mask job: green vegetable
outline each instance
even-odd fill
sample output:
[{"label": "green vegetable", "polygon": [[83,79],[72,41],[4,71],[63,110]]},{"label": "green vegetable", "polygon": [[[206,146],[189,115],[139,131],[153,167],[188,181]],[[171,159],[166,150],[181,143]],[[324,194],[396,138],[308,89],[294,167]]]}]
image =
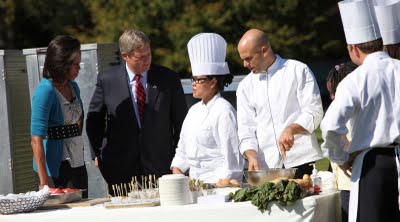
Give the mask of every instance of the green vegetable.
[{"label": "green vegetable", "polygon": [[294,205],[297,200],[302,198],[300,194],[304,192],[303,191],[299,184],[291,181],[287,183],[287,184],[284,191],[278,200],[278,203],[284,206],[289,205]]},{"label": "green vegetable", "polygon": [[257,209],[260,210],[263,214],[267,209],[268,203],[273,200],[273,196],[269,194],[275,193],[276,188],[275,187],[273,183],[267,182],[259,187],[258,191],[253,197],[251,200],[251,203],[259,208]]},{"label": "green vegetable", "polygon": [[249,187],[247,188],[243,188],[238,190],[234,193],[230,193],[229,195],[231,199],[235,202],[239,202],[248,201],[252,199],[255,193],[256,194],[258,191],[258,187]]},{"label": "green vegetable", "polygon": [[282,180],[275,184],[270,182],[264,184],[259,187],[255,187],[243,188],[238,190],[234,193],[230,193],[230,197],[234,202],[238,202],[247,201],[251,200],[251,203],[255,206],[263,213],[268,210],[267,208],[269,203],[272,201],[277,201],[277,203],[284,206],[291,205],[295,204],[296,201],[309,195],[309,193],[303,190],[300,185],[295,182],[287,180]]}]

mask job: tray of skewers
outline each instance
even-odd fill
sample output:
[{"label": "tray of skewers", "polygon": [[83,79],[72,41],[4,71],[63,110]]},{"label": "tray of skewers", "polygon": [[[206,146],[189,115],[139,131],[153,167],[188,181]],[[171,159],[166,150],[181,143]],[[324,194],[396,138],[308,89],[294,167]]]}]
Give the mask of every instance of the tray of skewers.
[{"label": "tray of skewers", "polygon": [[141,176],[141,180],[138,180],[137,177],[133,177],[131,182],[129,183],[116,184],[112,185],[113,192],[113,196],[110,196],[110,202],[104,203],[104,207],[109,209],[112,208],[117,208],[140,207],[147,207],[158,206],[160,205],[158,181],[155,177],[155,175],[151,175],[147,176]]}]

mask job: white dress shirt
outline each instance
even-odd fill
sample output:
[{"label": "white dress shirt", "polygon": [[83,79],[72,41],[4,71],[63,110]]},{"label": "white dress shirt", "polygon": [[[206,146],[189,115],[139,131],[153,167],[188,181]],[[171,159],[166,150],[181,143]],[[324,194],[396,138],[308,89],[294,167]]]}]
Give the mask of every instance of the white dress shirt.
[{"label": "white dress shirt", "polygon": [[206,105],[201,101],[195,104],[190,108],[186,117],[183,123],[179,141],[175,156],[170,167],[178,167],[182,172],[186,172],[190,167],[189,174],[190,177],[202,180],[207,183],[216,183],[219,179],[230,178],[242,181],[243,173],[244,160],[240,154],[238,147],[236,112],[232,105],[227,101],[218,93]]},{"label": "white dress shirt", "polygon": [[[141,124],[139,115],[137,102],[136,93],[136,81],[135,74],[131,71],[127,65],[126,64],[126,68],[128,75],[128,85],[131,93],[131,97],[133,102],[135,113],[136,118],[139,126],[141,129]],[[140,81],[145,91],[146,95],[147,95],[147,72],[145,72],[141,74],[141,76]],[[147,101],[147,96],[146,98]]]},{"label": "white dress shirt", "polygon": [[[400,143],[400,61],[395,59],[390,58],[386,52],[376,52],[366,56],[362,65],[355,70],[339,83],[335,96],[335,100],[331,103],[321,124],[322,135],[324,140],[322,147],[324,155],[333,161],[341,165],[349,159],[349,153],[357,151],[363,151],[355,158],[352,168],[349,208],[349,221],[356,221],[358,205],[358,183],[360,178],[364,155],[374,147],[384,147],[395,142]],[[351,124],[351,131],[352,139],[349,145],[347,152],[344,148],[344,143],[341,139],[341,135],[346,135],[348,131],[346,127],[346,123]],[[395,158],[398,172],[398,184],[400,184],[400,166],[399,159]],[[395,151],[398,156],[400,151],[400,146],[396,146]],[[400,203],[400,195],[398,199]]]},{"label": "white dress shirt", "polygon": [[285,167],[294,167],[309,162],[318,160],[323,157],[314,132],[319,125],[323,115],[323,109],[318,86],[311,70],[304,64],[298,61],[283,59],[276,54],[276,61],[269,67],[267,71],[259,74],[249,73],[240,83],[237,90],[238,132],[240,141],[240,149],[241,153],[249,149],[255,150],[258,154],[259,165],[263,169],[272,168],[278,165],[279,157],[279,151],[278,142],[281,134],[284,129],[295,122],[308,131],[301,135],[295,135],[293,148],[287,153],[284,162]]}]

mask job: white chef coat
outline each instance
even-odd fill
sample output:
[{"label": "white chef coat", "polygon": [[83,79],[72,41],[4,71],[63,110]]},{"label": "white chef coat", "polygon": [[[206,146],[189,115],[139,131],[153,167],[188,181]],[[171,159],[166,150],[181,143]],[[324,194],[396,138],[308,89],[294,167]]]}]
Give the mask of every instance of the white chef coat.
[{"label": "white chef coat", "polygon": [[206,183],[216,183],[219,179],[230,178],[241,181],[243,176],[244,161],[239,151],[238,146],[236,112],[232,105],[227,101],[218,93],[206,104],[201,101],[195,104],[190,108],[186,117],[183,123],[179,141],[175,156],[170,167],[178,167],[182,172],[186,172],[190,167],[189,174],[190,177],[202,180]]},{"label": "white chef coat", "polygon": [[[365,154],[373,147],[384,147],[394,142],[400,142],[400,65],[400,61],[395,59],[390,58],[386,52],[376,52],[366,56],[362,65],[342,80],[338,85],[335,96],[335,100],[331,103],[321,124],[322,135],[324,140],[322,147],[324,155],[334,162],[340,165],[347,161],[350,153],[357,151],[363,151],[355,160],[352,169],[349,216],[349,221],[355,221],[357,213],[358,189],[358,183]],[[352,138],[348,148],[348,152],[344,150],[344,143],[341,139],[341,135],[346,135],[348,131],[345,124],[350,121]]]},{"label": "white chef coat", "polygon": [[238,132],[239,136],[241,153],[248,149],[252,149],[258,152],[258,158],[261,169],[274,168],[279,160],[279,151],[278,142],[281,134],[286,127],[294,123],[301,125],[307,132],[301,135],[295,135],[295,140],[292,149],[287,153],[284,162],[285,167],[292,167],[318,160],[322,158],[322,153],[316,138],[314,131],[319,125],[323,115],[323,109],[318,86],[312,71],[305,64],[298,61],[283,59],[276,54],[276,61],[269,67],[267,71],[259,74],[250,73],[240,82],[237,91]]}]

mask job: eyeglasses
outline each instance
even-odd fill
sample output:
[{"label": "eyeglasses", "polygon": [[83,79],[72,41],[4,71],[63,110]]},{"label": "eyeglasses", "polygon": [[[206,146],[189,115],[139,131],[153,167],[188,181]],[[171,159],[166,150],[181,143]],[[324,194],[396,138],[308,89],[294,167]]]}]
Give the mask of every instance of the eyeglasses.
[{"label": "eyeglasses", "polygon": [[197,83],[195,84],[200,84],[208,80],[211,80],[211,78],[209,77],[198,78],[192,77],[191,81]]}]

